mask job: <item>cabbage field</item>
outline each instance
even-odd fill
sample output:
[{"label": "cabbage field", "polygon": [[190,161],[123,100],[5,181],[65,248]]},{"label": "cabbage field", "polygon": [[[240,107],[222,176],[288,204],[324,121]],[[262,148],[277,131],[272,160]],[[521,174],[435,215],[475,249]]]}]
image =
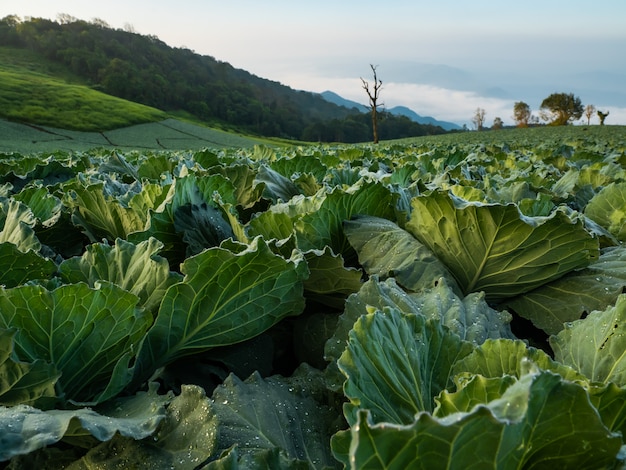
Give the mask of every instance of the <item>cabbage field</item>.
[{"label": "cabbage field", "polygon": [[466,134],[369,145],[321,145],[177,151],[96,150],[0,155],[0,461],[10,469],[325,469],[626,468],[626,168],[626,127],[577,127],[560,131],[552,128]]}]

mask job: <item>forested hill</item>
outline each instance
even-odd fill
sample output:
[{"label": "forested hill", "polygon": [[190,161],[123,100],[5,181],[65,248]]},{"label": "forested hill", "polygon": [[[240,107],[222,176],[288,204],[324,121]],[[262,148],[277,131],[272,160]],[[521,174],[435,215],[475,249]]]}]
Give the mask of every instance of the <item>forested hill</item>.
[{"label": "forested hill", "polygon": [[[209,56],[199,55],[186,48],[172,48],[154,36],[141,35],[132,31],[113,29],[100,20],[85,21],[63,16],[59,21],[37,18],[21,19],[15,15],[0,19],[0,45],[26,48],[62,65],[94,88],[109,94],[171,112],[184,111],[205,122],[266,136],[274,136],[313,141],[336,141],[351,142],[366,141],[371,138],[371,123],[368,115],[330,103],[315,93],[294,90],[277,82],[260,78]],[[383,114],[383,118],[379,126],[379,136],[384,139],[443,133],[440,127],[415,123],[411,119]]]}]

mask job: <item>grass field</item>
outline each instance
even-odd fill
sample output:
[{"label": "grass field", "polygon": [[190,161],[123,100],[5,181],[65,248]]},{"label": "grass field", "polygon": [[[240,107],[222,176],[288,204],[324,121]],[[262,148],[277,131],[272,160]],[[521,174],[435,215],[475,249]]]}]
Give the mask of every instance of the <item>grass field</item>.
[{"label": "grass field", "polygon": [[168,116],[160,110],[114,97],[92,89],[70,76],[56,71],[55,66],[28,52],[20,50],[19,54],[8,48],[0,48],[0,117],[13,121],[85,131],[100,131],[124,127],[140,123],[160,121]]},{"label": "grass field", "polygon": [[276,144],[266,139],[249,137],[171,119],[167,119],[159,122],[140,124],[102,132],[83,132],[44,126],[21,124],[0,119],[0,152],[14,152],[26,154],[31,153],[60,151],[84,151],[95,148],[142,149],[159,150],[189,150],[210,147],[216,148],[249,147],[259,144]]}]

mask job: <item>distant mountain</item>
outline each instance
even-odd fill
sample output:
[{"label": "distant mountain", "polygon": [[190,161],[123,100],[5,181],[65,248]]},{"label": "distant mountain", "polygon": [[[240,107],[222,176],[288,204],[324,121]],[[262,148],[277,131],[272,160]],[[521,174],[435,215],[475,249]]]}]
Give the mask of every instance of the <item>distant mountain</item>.
[{"label": "distant mountain", "polygon": [[350,109],[356,108],[360,112],[367,112],[369,109],[369,107],[364,105],[357,102],[346,99],[335,93],[331,91],[325,91],[319,94],[326,100],[337,105]]},{"label": "distant mountain", "polygon": [[[386,110],[391,114],[405,116],[415,122],[422,124],[427,124],[439,126],[446,130],[458,130],[462,128],[459,125],[451,122],[441,121],[429,116],[422,116],[407,107],[401,106],[397,106]],[[351,109],[355,108],[361,112],[368,112],[370,108],[368,106],[346,99],[331,91],[323,91],[320,95],[329,102]]]},{"label": "distant mountain", "polygon": [[458,130],[462,127],[455,123],[445,121],[441,121],[429,116],[422,116],[410,109],[406,107],[402,106],[397,106],[389,109],[388,111],[393,114],[405,116],[416,122],[423,124],[430,124],[434,125],[439,126],[446,130]]}]

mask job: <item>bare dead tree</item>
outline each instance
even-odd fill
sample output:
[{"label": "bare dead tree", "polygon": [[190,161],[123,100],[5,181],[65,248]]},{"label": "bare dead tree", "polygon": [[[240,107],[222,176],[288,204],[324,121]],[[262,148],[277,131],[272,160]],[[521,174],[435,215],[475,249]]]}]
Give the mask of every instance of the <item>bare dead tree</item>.
[{"label": "bare dead tree", "polygon": [[376,145],[379,141],[377,124],[378,126],[378,108],[385,105],[378,103],[380,90],[382,89],[382,81],[377,78],[377,71],[376,73],[377,66],[370,64],[373,74],[374,81],[373,88],[370,88],[370,84],[362,78],[363,87],[369,98],[369,105],[371,110],[373,131],[373,138]]},{"label": "bare dead tree", "polygon": [[484,109],[480,107],[476,109],[473,119],[472,117],[472,122],[475,126],[478,131],[482,131],[484,127],[486,112]]}]

